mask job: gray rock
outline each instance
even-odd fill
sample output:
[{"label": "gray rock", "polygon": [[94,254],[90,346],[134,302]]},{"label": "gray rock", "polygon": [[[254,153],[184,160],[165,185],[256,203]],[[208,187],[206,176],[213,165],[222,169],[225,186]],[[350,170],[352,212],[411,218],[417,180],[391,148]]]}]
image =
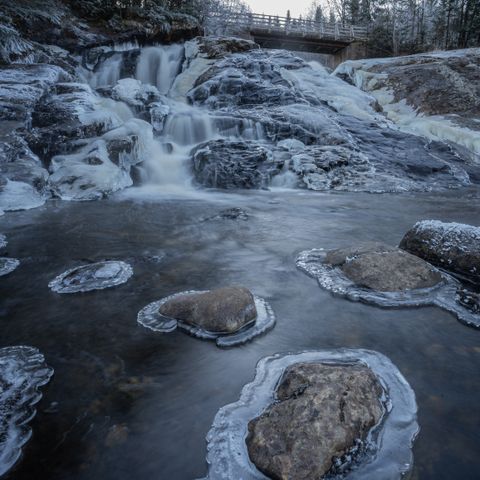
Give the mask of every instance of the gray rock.
[{"label": "gray rock", "polygon": [[361,443],[372,429],[379,423],[384,413],[384,408],[380,399],[384,392],[376,377],[370,369],[361,365],[331,365],[316,363],[297,363],[287,368],[277,388],[277,402],[268,407],[262,415],[249,422],[246,442],[250,459],[258,469],[270,478],[276,480],[320,479],[332,469],[335,459],[361,450]]},{"label": "gray rock", "polygon": [[350,247],[337,249],[328,251],[325,258],[325,262],[333,266],[340,266],[346,263],[348,258],[356,257],[366,253],[384,253],[396,250],[395,248],[380,242],[375,242],[364,242],[354,247]]},{"label": "gray rock", "polygon": [[201,293],[189,293],[176,296],[162,305],[159,310],[160,314],[173,319],[179,320],[188,324],[197,326],[209,332],[218,333],[234,333],[255,320],[257,315],[254,298],[250,291],[242,287],[225,287]]},{"label": "gray rock", "polygon": [[193,150],[193,171],[196,181],[204,186],[226,189],[241,188],[249,189],[266,187],[271,177],[281,171],[281,165],[276,164],[272,156],[271,151],[255,142],[220,140],[215,140],[200,145]]},{"label": "gray rock", "polygon": [[376,291],[391,292],[433,287],[442,281],[442,275],[426,262],[419,258],[402,251],[390,251],[392,252],[372,253],[364,253],[352,259],[347,260],[341,267],[342,270],[349,279],[359,286],[366,287]]},{"label": "gray rock", "polygon": [[416,223],[413,228],[408,231],[400,243],[401,248],[435,265],[451,272],[468,278],[476,283],[480,283],[480,227],[463,224],[427,220]]}]

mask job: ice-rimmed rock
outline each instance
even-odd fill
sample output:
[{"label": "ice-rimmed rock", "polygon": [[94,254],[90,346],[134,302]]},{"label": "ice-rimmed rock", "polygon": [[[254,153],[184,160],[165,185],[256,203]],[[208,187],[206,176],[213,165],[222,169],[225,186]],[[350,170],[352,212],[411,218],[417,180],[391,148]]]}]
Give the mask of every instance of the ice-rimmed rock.
[{"label": "ice-rimmed rock", "polygon": [[[400,479],[413,468],[412,444],[419,430],[416,418],[417,409],[414,393],[401,374],[388,358],[374,351],[341,349],[308,352],[284,355],[279,354],[262,359],[258,364],[254,381],[243,388],[239,401],[220,409],[207,436],[208,447],[207,462],[209,466],[207,478],[211,480],[224,480],[235,478],[249,480],[266,478],[255,466],[261,455],[273,468],[267,470],[272,478],[320,478],[320,471],[328,469],[332,479],[347,479],[368,480],[376,478]],[[353,431],[365,430],[362,442],[346,435],[340,442],[334,442],[348,429],[355,417],[369,420],[355,425]],[[259,433],[247,439],[249,425],[251,434],[259,427],[259,422],[284,423],[264,437]],[[324,422],[329,422],[325,430],[318,428]],[[336,452],[340,454],[339,458],[326,457]],[[349,391],[345,388],[350,384],[356,386]],[[288,426],[287,417],[291,417],[293,423]],[[326,375],[314,376],[315,370]],[[309,396],[310,403],[303,401]],[[360,393],[365,388],[363,398]]]},{"label": "ice-rimmed rock", "polygon": [[20,265],[20,261],[19,260],[14,258],[0,257],[0,276],[3,276],[8,274],[12,272]]},{"label": "ice-rimmed rock", "polygon": [[216,341],[217,346],[222,347],[232,346],[244,343],[272,328],[275,323],[275,317],[269,304],[264,300],[250,293],[247,289],[238,287],[227,287],[209,291],[190,291],[178,293],[152,303],[143,308],[138,314],[137,321],[145,327],[160,333],[168,333],[178,328],[190,334],[199,338]]},{"label": "ice-rimmed rock", "polygon": [[286,368],[276,389],[276,402],[271,404],[260,416],[251,420],[248,425],[247,447],[250,458],[257,468],[271,478],[321,478],[335,467],[336,459],[360,453],[361,447],[373,427],[378,425],[384,414],[384,408],[382,401],[385,397],[385,392],[373,373],[368,367],[361,365],[327,365],[319,363],[296,363]]},{"label": "ice-rimmed rock", "polygon": [[349,299],[388,308],[411,307],[426,305],[436,305],[452,313],[464,324],[480,329],[480,316],[469,310],[456,301],[456,294],[460,283],[451,276],[438,270],[421,259],[408,255],[396,248],[376,242],[371,242],[348,248],[329,251],[314,249],[301,252],[296,259],[296,266],[317,280],[320,286],[335,294]]},{"label": "ice-rimmed rock", "polygon": [[113,287],[127,282],[133,274],[132,266],[122,261],[103,261],[73,268],[66,271],[58,276],[49,283],[49,287],[55,292],[60,293],[70,293],[85,292]]},{"label": "ice-rimmed rock", "polygon": [[439,267],[451,272],[468,278],[475,282],[480,284],[480,227],[465,224],[449,223],[433,220],[424,220],[416,223],[405,235],[399,244],[401,248]]},{"label": "ice-rimmed rock", "polygon": [[16,462],[20,458],[22,448],[31,436],[31,429],[27,423],[36,415],[34,405],[39,402],[42,396],[38,389],[47,383],[53,374],[53,370],[46,365],[43,355],[35,348],[24,346],[0,348],[0,383],[1,387],[0,398],[0,476],[6,473]]}]

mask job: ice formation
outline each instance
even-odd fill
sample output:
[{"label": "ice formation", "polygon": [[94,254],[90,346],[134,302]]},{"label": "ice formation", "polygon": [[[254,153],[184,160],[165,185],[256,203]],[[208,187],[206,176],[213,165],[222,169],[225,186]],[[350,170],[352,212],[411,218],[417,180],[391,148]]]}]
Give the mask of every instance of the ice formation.
[{"label": "ice formation", "polygon": [[15,270],[20,264],[19,260],[14,258],[0,257],[0,276],[3,276],[8,274]]},{"label": "ice formation", "polygon": [[53,374],[53,370],[45,364],[44,356],[35,348],[24,346],[15,346],[0,348],[0,476],[4,475],[16,462],[21,454],[21,449],[31,436],[31,430],[28,424],[36,414],[34,405],[39,402],[42,396],[38,389],[47,383]]},{"label": "ice formation", "polygon": [[0,248],[5,248],[8,243],[5,235],[1,234],[0,235]]},{"label": "ice formation", "polygon": [[156,332],[165,333],[171,332],[178,328],[193,336],[207,340],[215,340],[218,347],[229,347],[242,344],[247,342],[271,329],[275,324],[275,317],[272,309],[268,303],[260,297],[254,296],[257,317],[254,323],[246,326],[238,332],[226,335],[222,335],[206,331],[199,327],[192,325],[163,316],[158,312],[161,305],[177,296],[192,293],[203,293],[203,291],[187,291],[175,294],[149,304],[138,313],[137,322],[143,326]]},{"label": "ice formation", "polygon": [[285,355],[279,354],[262,359],[257,365],[255,379],[244,387],[239,400],[220,409],[207,436],[207,445],[208,480],[229,480],[235,478],[246,480],[265,479],[264,475],[258,471],[249,459],[245,441],[248,422],[259,415],[271,404],[275,401],[275,393],[278,381],[287,367],[296,363],[363,364],[372,370],[388,394],[386,401],[388,406],[387,411],[379,427],[373,431],[368,441],[367,453],[344,474],[332,475],[331,479],[368,480],[378,477],[381,471],[381,478],[396,479],[400,480],[411,470],[413,462],[412,445],[419,430],[416,417],[417,409],[414,392],[401,374],[388,358],[377,352],[365,350],[340,349],[314,351]]},{"label": "ice formation", "polygon": [[84,292],[103,289],[113,287],[127,282],[129,278],[133,275],[132,267],[127,263],[120,261],[105,261],[81,266],[70,269],[58,276],[49,283],[49,287],[55,292],[60,293],[71,293]]},{"label": "ice formation", "polygon": [[339,267],[333,266],[325,263],[326,252],[322,249],[312,249],[300,253],[295,261],[298,268],[317,280],[320,286],[336,295],[352,300],[387,308],[412,307],[435,305],[452,313],[457,317],[459,321],[469,326],[480,328],[480,316],[468,310],[456,301],[457,290],[460,286],[459,281],[442,271],[443,281],[434,287],[394,292],[380,292],[358,286],[348,279]]}]

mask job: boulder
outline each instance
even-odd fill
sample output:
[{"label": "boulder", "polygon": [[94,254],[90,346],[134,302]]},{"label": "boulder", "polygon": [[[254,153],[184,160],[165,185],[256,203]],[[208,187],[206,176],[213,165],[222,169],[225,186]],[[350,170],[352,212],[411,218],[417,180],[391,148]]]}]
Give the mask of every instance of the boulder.
[{"label": "boulder", "polygon": [[441,273],[422,259],[396,248],[377,242],[367,242],[352,248],[338,249],[327,252],[324,262],[333,266],[339,267],[350,280],[359,286],[382,292],[391,292],[433,287],[442,281]]},{"label": "boulder", "polygon": [[400,243],[401,248],[435,265],[455,274],[466,277],[476,283],[480,283],[480,227],[456,223],[446,223],[438,221],[429,220],[416,223],[413,228],[408,231]]},{"label": "boulder", "polygon": [[340,365],[313,363],[298,363],[287,367],[277,388],[276,394],[278,401],[269,406],[261,415],[249,422],[246,442],[250,459],[260,471],[273,480],[298,479],[319,479],[332,470],[336,459],[345,455],[352,455],[361,450],[361,444],[373,427],[379,423],[384,413],[384,408],[380,399],[384,392],[377,378],[369,368],[360,364]]},{"label": "boulder", "polygon": [[401,291],[432,287],[438,284],[442,279],[441,274],[424,261],[414,256],[404,252],[397,251],[382,253],[366,253],[347,261],[341,268],[345,275],[357,285],[379,291]]},{"label": "boulder", "polygon": [[226,287],[204,292],[179,294],[168,300],[160,307],[159,313],[164,316],[196,326],[213,333],[234,333],[255,320],[257,315],[254,297],[250,291],[242,287]]}]

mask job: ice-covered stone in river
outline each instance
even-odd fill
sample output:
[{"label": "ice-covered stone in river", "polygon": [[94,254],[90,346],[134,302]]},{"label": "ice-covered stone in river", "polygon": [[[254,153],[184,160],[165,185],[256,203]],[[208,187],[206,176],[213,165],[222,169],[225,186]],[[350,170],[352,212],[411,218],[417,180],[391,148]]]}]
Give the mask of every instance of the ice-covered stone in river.
[{"label": "ice-covered stone in river", "polygon": [[27,423],[35,416],[34,405],[42,398],[38,388],[47,384],[54,371],[46,365],[42,354],[35,348],[23,346],[15,346],[0,348],[0,476],[4,475],[15,463],[21,455],[21,449],[31,436],[31,430]]},{"label": "ice-covered stone in river", "polygon": [[272,310],[266,301],[254,295],[243,287],[226,287],[208,291],[192,291],[182,292],[152,303],[143,308],[138,315],[137,321],[145,327],[158,332],[167,333],[179,328],[194,336],[204,339],[215,340],[217,345],[226,347],[244,343],[274,327],[275,319]]},{"label": "ice-covered stone in river", "polygon": [[14,258],[0,257],[0,276],[3,276],[8,274],[12,272],[20,265],[20,261],[19,260]]},{"label": "ice-covered stone in river", "polygon": [[432,220],[427,220],[416,223],[405,235],[400,244],[401,248],[438,266],[450,272],[464,276],[480,284],[480,227],[456,223],[448,223]]},{"label": "ice-covered stone in river", "polygon": [[309,352],[268,357],[259,361],[254,381],[243,388],[239,401],[224,407],[217,413],[212,427],[207,436],[208,448],[207,462],[209,466],[208,480],[225,480],[233,478],[248,480],[269,478],[276,479],[322,478],[325,473],[332,479],[344,479],[370,480],[374,478],[400,479],[411,470],[413,458],[411,448],[419,429],[416,419],[417,408],[414,393],[404,378],[388,358],[374,351],[341,349]]},{"label": "ice-covered stone in river", "polygon": [[379,423],[384,413],[384,409],[381,399],[385,396],[385,392],[373,373],[368,367],[361,365],[329,365],[318,363],[296,363],[286,368],[276,390],[276,402],[272,404],[259,416],[249,422],[246,442],[250,458],[257,468],[271,478],[320,478],[335,466],[335,459],[358,451],[373,427]]},{"label": "ice-covered stone in river", "polygon": [[317,249],[301,252],[296,261],[297,267],[317,280],[321,287],[353,301],[359,301],[383,307],[412,307],[426,305],[436,305],[454,314],[463,323],[480,329],[480,316],[456,301],[457,290],[461,284],[456,279],[444,272],[440,271],[419,258],[401,251],[400,249],[375,242],[368,242],[357,246],[328,251]]},{"label": "ice-covered stone in river", "polygon": [[73,268],[68,270],[57,277],[49,283],[49,287],[54,291],[58,293],[70,293],[85,292],[113,287],[125,283],[133,275],[133,271],[130,265],[121,261],[104,261]]}]

